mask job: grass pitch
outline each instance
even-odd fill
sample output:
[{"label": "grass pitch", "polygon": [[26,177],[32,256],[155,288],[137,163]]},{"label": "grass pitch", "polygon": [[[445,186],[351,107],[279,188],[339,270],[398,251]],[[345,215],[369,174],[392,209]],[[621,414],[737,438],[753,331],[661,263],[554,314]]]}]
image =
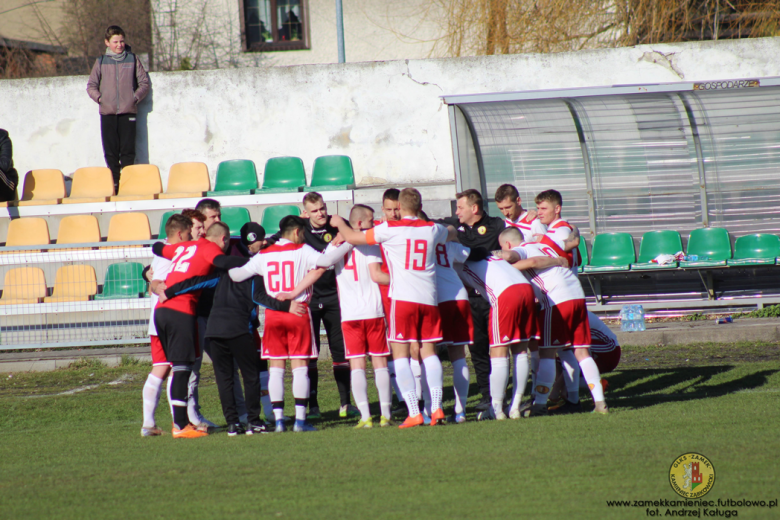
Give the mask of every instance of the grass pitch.
[{"label": "grass pitch", "polygon": [[[500,422],[473,422],[476,396],[469,401],[469,423],[435,428],[352,430],[355,421],[337,418],[337,392],[327,363],[320,367],[320,403],[326,412],[318,433],[228,437],[224,432],[201,439],[141,438],[141,389],[150,366],[129,361],[114,369],[86,361],[56,372],[0,375],[0,518],[563,518],[647,518],[645,507],[608,507],[607,500],[640,500],[679,499],[669,486],[668,471],[676,456],[697,451],[714,462],[717,483],[706,498],[765,500],[778,499],[780,435],[780,344],[740,344],[655,348],[624,348],[624,361],[618,372],[608,375],[610,416],[575,415]],[[219,423],[222,417],[210,365],[205,367],[201,392],[204,415]],[[737,508],[741,518],[777,518],[778,508]],[[445,411],[452,408],[451,369],[445,362]],[[171,422],[164,399],[156,416],[163,428]],[[375,402],[375,389],[369,386],[369,394]]]}]

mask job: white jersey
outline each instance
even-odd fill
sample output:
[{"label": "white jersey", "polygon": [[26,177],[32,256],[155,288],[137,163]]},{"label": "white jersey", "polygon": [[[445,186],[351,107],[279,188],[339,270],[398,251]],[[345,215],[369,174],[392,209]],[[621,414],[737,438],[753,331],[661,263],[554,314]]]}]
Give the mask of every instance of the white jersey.
[{"label": "white jersey", "polygon": [[390,279],[389,295],[393,300],[409,302],[432,306],[437,306],[435,257],[437,245],[446,243],[448,231],[444,226],[412,217],[405,217],[398,221],[387,221],[365,232],[367,240],[370,245],[382,244],[389,269]]},{"label": "white jersey", "polygon": [[448,242],[445,244],[440,244],[436,246],[436,279],[438,303],[461,300],[468,301],[468,294],[458,274],[453,267],[457,264],[464,264],[470,253],[470,249],[456,242]]},{"label": "white jersey", "polygon": [[[539,242],[551,246],[559,255],[563,256],[566,240],[574,229],[568,222],[561,219],[557,219],[548,226],[540,223],[540,225],[544,230],[544,236]],[[570,258],[572,272],[577,276],[578,274],[578,267],[584,262],[580,257],[579,251],[576,249],[565,255]],[[561,249],[559,251],[556,247]]]},{"label": "white jersey", "polygon": [[[165,281],[171,268],[172,262],[166,258],[154,256],[151,265],[153,280]],[[157,336],[156,326],[154,320],[154,311],[159,299],[158,295],[151,291],[151,312],[148,333],[151,336]]]},{"label": "white jersey", "polygon": [[[567,301],[586,298],[578,278],[571,270],[564,267],[555,266],[539,270],[528,269],[523,272],[538,290],[536,294],[543,307],[553,306]],[[525,243],[513,249],[520,255],[521,259],[544,256],[555,258],[561,257],[555,249],[543,243]]]},{"label": "white jersey", "polygon": [[463,282],[476,290],[493,306],[497,305],[498,298],[509,286],[529,284],[528,280],[516,269],[502,259],[491,257],[484,260],[465,262],[461,275]]},{"label": "white jersey", "polygon": [[[335,265],[336,279],[340,305],[342,321],[350,321],[380,318],[384,316],[382,300],[378,285],[371,279],[369,264],[375,263],[382,264],[381,251],[379,246],[370,246],[360,245],[349,248],[346,254]],[[335,246],[329,245],[325,252],[331,251]]]},{"label": "white jersey", "polygon": [[[235,268],[230,270],[231,279],[235,281],[242,281],[256,275],[263,276],[267,295],[274,297],[281,293],[292,292],[310,270],[317,266],[317,261],[322,255],[308,244],[295,244],[286,239],[280,239],[274,244],[262,250],[251,258],[249,262],[242,267]],[[314,288],[310,287],[294,299],[303,303],[309,303]]]},{"label": "white jersey", "polygon": [[617,337],[594,313],[588,311],[588,315],[591,334],[591,340],[590,351],[596,353],[607,353],[613,351],[619,344]]},{"label": "white jersey", "polygon": [[515,227],[522,233],[524,242],[532,242],[536,241],[535,235],[544,235],[548,227],[541,223],[538,218],[528,219],[529,211],[525,211],[515,220],[505,218],[505,225],[507,228],[511,227]]}]

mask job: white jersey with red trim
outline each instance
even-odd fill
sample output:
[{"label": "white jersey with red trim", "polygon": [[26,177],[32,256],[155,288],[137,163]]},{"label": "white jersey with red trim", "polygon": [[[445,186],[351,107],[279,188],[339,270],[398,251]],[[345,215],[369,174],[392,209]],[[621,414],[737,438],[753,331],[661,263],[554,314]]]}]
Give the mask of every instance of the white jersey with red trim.
[{"label": "white jersey with red trim", "polygon": [[[164,282],[169,274],[172,264],[170,260],[155,255],[151,263],[152,279]],[[151,312],[148,333],[151,336],[157,336],[156,326],[154,320],[154,311],[159,299],[156,293],[151,292]]]},{"label": "white jersey with red trim", "polygon": [[[341,311],[341,321],[350,321],[380,318],[384,316],[382,300],[378,285],[371,279],[369,264],[374,263],[382,264],[381,251],[379,246],[371,246],[360,245],[351,247],[344,257],[334,264]],[[329,245],[325,252],[326,253],[335,248],[333,245]]]},{"label": "white jersey with red trim", "polygon": [[491,257],[484,260],[465,262],[461,273],[461,278],[465,284],[476,290],[493,306],[497,304],[498,298],[509,286],[529,284],[528,280],[516,269],[502,259]]},{"label": "white jersey with red trim", "polygon": [[470,248],[456,242],[448,242],[445,244],[440,244],[436,246],[436,278],[438,303],[461,300],[468,301],[468,294],[458,274],[453,267],[457,264],[464,264],[470,253]]},{"label": "white jersey with red trim", "polygon": [[538,218],[528,219],[529,213],[528,211],[524,211],[516,220],[505,218],[505,227],[516,227],[522,233],[524,242],[532,242],[536,240],[534,235],[542,235],[546,233],[547,227],[540,222]]},{"label": "white jersey with red trim", "polygon": [[619,344],[617,337],[594,313],[588,311],[588,315],[591,334],[591,343],[590,348],[591,352],[600,353],[607,353],[613,351]]},{"label": "white jersey with red trim", "polygon": [[573,226],[567,222],[561,219],[557,219],[548,226],[540,223],[540,226],[545,229],[544,236],[539,242],[550,246],[561,256],[566,256],[569,260],[570,265],[576,277],[578,274],[578,268],[582,263],[582,259],[578,250],[575,249],[567,253],[563,251],[566,240],[573,231]]},{"label": "white jersey with red trim", "polygon": [[365,232],[369,245],[381,244],[389,267],[390,281],[389,295],[394,300],[416,303],[433,306],[437,306],[436,275],[435,262],[437,245],[446,243],[448,232],[447,228],[436,223],[423,221],[414,217],[405,217],[398,221],[385,222]]},{"label": "white jersey with red trim", "polygon": [[[579,280],[570,269],[555,266],[539,270],[528,269],[522,272],[539,290],[535,292],[541,304],[546,308],[567,301],[586,298]],[[512,250],[520,255],[521,259],[544,256],[555,258],[562,256],[552,247],[543,243],[524,243]]]},{"label": "white jersey with red trim", "polygon": [[[274,244],[254,255],[245,266],[236,269],[246,270],[263,277],[267,294],[274,297],[281,293],[291,292],[301,281],[309,271],[316,267],[317,259],[322,255],[308,244],[296,244],[286,239],[280,239]],[[313,289],[310,287],[294,299],[300,302],[306,303],[310,301]]]}]

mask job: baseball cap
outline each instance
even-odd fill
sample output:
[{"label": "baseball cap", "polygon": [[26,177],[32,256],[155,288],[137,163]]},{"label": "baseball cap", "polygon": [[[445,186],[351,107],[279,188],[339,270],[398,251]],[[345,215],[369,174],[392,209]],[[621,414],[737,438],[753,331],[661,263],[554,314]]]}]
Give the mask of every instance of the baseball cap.
[{"label": "baseball cap", "polygon": [[248,246],[253,243],[264,239],[266,234],[264,228],[259,224],[255,222],[247,222],[242,227],[240,231],[242,245]]}]

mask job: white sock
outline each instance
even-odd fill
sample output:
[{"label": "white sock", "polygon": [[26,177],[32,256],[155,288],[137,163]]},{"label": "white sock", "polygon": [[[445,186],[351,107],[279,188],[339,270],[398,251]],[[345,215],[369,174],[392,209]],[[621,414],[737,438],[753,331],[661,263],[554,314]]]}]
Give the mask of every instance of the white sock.
[{"label": "white sock", "polygon": [[454,368],[453,384],[455,391],[455,413],[461,413],[465,411],[465,405],[467,401],[470,380],[469,369],[465,358],[452,362],[453,370]]},{"label": "white sock", "polygon": [[536,384],[536,377],[539,370],[539,366],[540,358],[538,350],[536,351],[530,351],[530,360],[532,376],[532,388],[535,388]]},{"label": "white sock", "polygon": [[435,411],[441,409],[443,394],[443,368],[440,360],[437,355],[433,355],[424,359],[423,362],[425,369],[431,404],[430,405],[430,413]]},{"label": "white sock", "polygon": [[[292,388],[293,395],[296,400],[295,409],[295,414],[296,420],[306,420],[306,414],[307,404],[305,404],[309,397],[310,391],[310,380],[308,376],[308,366],[304,366],[293,369],[292,372],[293,377]],[[299,404],[299,400],[303,400],[304,404]]]},{"label": "white sock", "polygon": [[396,378],[399,387],[406,403],[410,417],[416,416],[420,414],[417,395],[415,389],[415,383],[413,374],[410,366],[410,362],[408,358],[400,358],[395,360]]},{"label": "white sock", "polygon": [[509,376],[509,367],[507,358],[503,357],[494,358],[490,357],[491,367],[491,372],[489,378],[493,410],[497,414],[502,411],[506,388]]},{"label": "white sock", "polygon": [[269,375],[269,371],[264,371],[259,374],[261,402],[262,406],[263,412],[266,418],[269,418],[273,415],[271,398],[268,389]]},{"label": "white sock", "polygon": [[172,371],[167,378],[166,387],[166,395],[168,402],[170,411],[172,416],[173,416],[173,405],[171,401],[171,396],[170,391],[171,393],[172,377]]},{"label": "white sock", "polygon": [[410,368],[412,373],[414,377],[415,391],[418,401],[423,399],[421,381],[421,368],[419,363],[416,359],[410,358]]},{"label": "white sock", "polygon": [[367,420],[371,418],[369,407],[367,392],[367,387],[366,374],[364,369],[353,369],[351,372],[351,383],[352,393],[357,407],[361,413],[361,420]]},{"label": "white sock", "polygon": [[378,392],[380,404],[381,415],[387,419],[391,419],[392,391],[390,380],[390,376],[388,368],[374,368],[374,374],[375,382]]},{"label": "white sock", "polygon": [[523,352],[521,353],[512,355],[514,368],[513,373],[513,396],[509,411],[517,410],[519,409],[527,382],[529,371],[529,362],[527,352]]},{"label": "white sock", "polygon": [[547,358],[543,359],[540,359],[539,370],[536,380],[536,385],[534,391],[534,404],[539,406],[546,405],[549,395],[555,380],[556,372],[556,368],[555,359]]},{"label": "white sock", "polygon": [[[268,379],[269,396],[272,402],[284,402],[284,368],[270,367],[269,370],[269,381]],[[284,417],[283,409],[273,408],[275,420],[282,420]]]},{"label": "white sock", "polygon": [[599,371],[597,365],[591,356],[579,362],[582,371],[582,375],[586,381],[591,392],[594,402],[602,402],[605,400]]},{"label": "white sock", "polygon": [[196,373],[193,371],[188,384],[187,409],[188,417],[190,422],[195,425],[200,424],[201,420],[197,398],[197,388],[199,377],[194,377]]},{"label": "white sock", "polygon": [[396,379],[395,364],[393,360],[388,360],[388,369],[390,377],[390,381],[392,386],[392,389],[395,393],[399,401],[403,402],[403,396],[401,391],[397,383]]},{"label": "white sock", "polygon": [[420,385],[422,393],[423,407],[423,412],[430,418],[431,412],[431,395],[427,380],[426,367],[424,363],[420,365],[421,372],[420,381]]},{"label": "white sock", "polygon": [[159,400],[163,380],[150,373],[148,376],[142,391],[143,401],[143,427],[152,427],[156,425],[155,418],[155,413]]},{"label": "white sock", "polygon": [[580,365],[577,360],[573,350],[567,350],[558,351],[558,357],[560,358],[563,370],[563,376],[567,392],[567,400],[573,403],[579,403],[579,397]]}]

